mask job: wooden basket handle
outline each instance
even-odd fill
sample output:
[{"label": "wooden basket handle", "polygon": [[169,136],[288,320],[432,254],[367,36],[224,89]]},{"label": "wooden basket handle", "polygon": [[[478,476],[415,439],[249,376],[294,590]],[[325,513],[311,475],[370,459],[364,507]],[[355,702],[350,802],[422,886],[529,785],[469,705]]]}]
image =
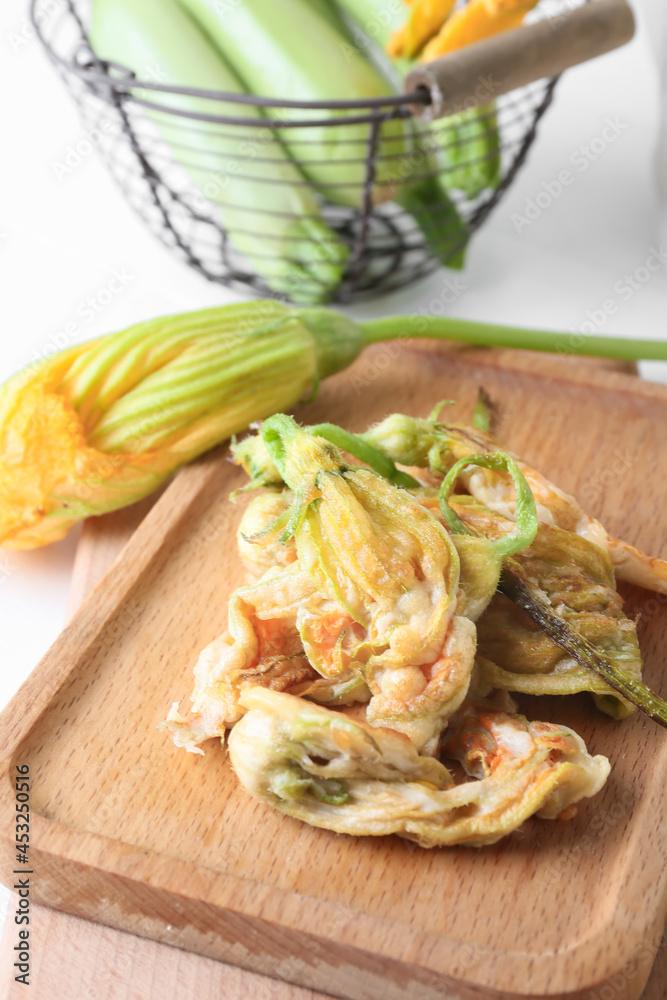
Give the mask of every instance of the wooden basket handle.
[{"label": "wooden basket handle", "polygon": [[580,7],[503,33],[457,50],[431,62],[417,66],[406,77],[405,88],[408,93],[424,87],[430,92],[431,104],[412,104],[413,114],[427,121],[450,115],[480,104],[539,79],[555,76],[568,68],[620,47],[633,37],[635,26],[633,13],[626,0],[592,0]]}]

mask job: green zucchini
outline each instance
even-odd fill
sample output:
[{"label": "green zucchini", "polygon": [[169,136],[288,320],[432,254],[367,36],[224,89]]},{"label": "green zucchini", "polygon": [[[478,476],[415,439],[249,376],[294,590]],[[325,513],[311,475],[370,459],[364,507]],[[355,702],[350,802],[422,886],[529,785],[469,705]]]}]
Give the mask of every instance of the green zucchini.
[{"label": "green zucchini", "polygon": [[[329,17],[321,16],[321,0],[244,0],[226,12],[215,0],[181,0],[183,6],[198,23],[251,92],[269,98],[303,101],[361,100],[385,97],[395,92],[377,69],[359,50],[342,44],[341,36]],[[324,123],[281,129],[281,137],[302,171],[318,188],[327,201],[350,207],[359,207],[363,196],[369,135],[368,123],[348,123],[349,111],[280,108],[279,114],[287,122],[310,120]],[[396,163],[413,149],[411,130],[404,121],[395,118],[384,121],[381,128],[373,198],[377,202],[391,199],[395,190]]]},{"label": "green zucchini", "polygon": [[[328,301],[341,279],[349,249],[322,219],[319,204],[276,136],[264,126],[261,112],[252,106],[140,89],[135,96],[186,114],[219,115],[257,119],[257,126],[218,125],[153,110],[146,111],[195,189],[192,195],[202,193],[217,205],[232,242],[273,291],[299,303]],[[98,56],[126,65],[142,80],[177,86],[231,93],[244,93],[243,85],[191,17],[173,0],[93,0],[91,39]]]}]

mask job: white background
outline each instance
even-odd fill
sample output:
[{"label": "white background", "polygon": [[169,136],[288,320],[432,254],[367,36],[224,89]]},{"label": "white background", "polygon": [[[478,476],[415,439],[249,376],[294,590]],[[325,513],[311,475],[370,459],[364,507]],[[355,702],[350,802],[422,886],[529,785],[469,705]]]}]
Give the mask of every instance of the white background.
[{"label": "white background", "polygon": [[[660,214],[653,160],[659,133],[660,84],[657,55],[665,19],[664,0],[633,0],[640,19],[637,37],[626,48],[564,75],[525,168],[484,229],[474,239],[462,279],[466,289],[447,310],[455,316],[573,331],[598,318],[602,302],[614,298],[618,311],[598,328],[602,332],[664,339],[667,313],[667,263],[630,296],[615,290],[660,246]],[[86,339],[161,314],[232,301],[237,296],[189,271],[147,233],[131,211],[93,153],[62,176],[68,149],[85,137],[74,107],[28,27],[26,6],[10,3],[0,8],[0,134],[4,136],[0,191],[0,381],[39,356],[67,325],[77,324],[73,340]],[[65,541],[34,552],[0,554],[0,706],[7,702],[62,628],[77,532]],[[447,288],[444,271],[414,287],[357,310],[358,315],[409,313],[441,299]],[[530,225],[516,224],[516,216],[566,168],[575,179]],[[620,135],[583,171],[581,150],[602,134],[609,119],[619,123]],[[667,382],[667,365],[656,363],[642,365],[643,376]],[[123,276],[109,304],[99,304],[115,273]]]}]

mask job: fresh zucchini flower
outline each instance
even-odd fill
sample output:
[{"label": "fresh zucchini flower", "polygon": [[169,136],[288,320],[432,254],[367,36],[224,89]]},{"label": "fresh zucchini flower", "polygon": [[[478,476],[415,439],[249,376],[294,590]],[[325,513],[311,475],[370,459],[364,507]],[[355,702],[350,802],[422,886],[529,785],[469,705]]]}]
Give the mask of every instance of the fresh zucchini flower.
[{"label": "fresh zucchini flower", "polygon": [[[161,318],[76,347],[21,372],[0,387],[0,546],[28,549],[61,539],[78,520],[128,505],[156,489],[176,468],[270,413],[295,405],[304,395],[313,394],[320,380],[350,365],[366,345],[405,336],[405,316],[355,323],[331,308],[292,309],[275,301],[260,301]],[[537,502],[548,511],[552,502],[578,523],[577,530],[607,546],[621,576],[667,593],[667,561],[652,559],[608,534],[571,499],[543,479],[546,496]],[[419,336],[478,344],[557,349],[560,340],[556,334],[461,321],[443,317],[425,317],[419,322]],[[582,345],[582,352],[625,358],[664,358],[663,342],[592,337]],[[465,454],[498,449],[495,440],[466,428],[444,428],[459,451],[450,455],[449,466]],[[411,431],[402,416],[399,437],[412,436],[421,446],[428,435],[427,457],[443,445],[443,425],[436,424],[436,412],[429,421],[413,421]],[[538,474],[524,466],[523,470],[537,497],[540,482]],[[368,443],[390,429],[387,422],[370,431]],[[509,481],[499,476],[502,488],[495,499],[504,504]],[[411,477],[399,472],[394,484],[407,486]],[[555,516],[540,518],[567,527]],[[384,476],[383,469],[360,457]]]},{"label": "fresh zucchini flower", "polygon": [[[407,465],[428,468],[433,474],[442,476],[463,458],[479,453],[489,454],[503,449],[490,433],[479,428],[438,422],[437,416],[442,404],[438,405],[426,420],[413,418],[402,414],[391,415],[361,436],[373,446],[383,451],[395,462]],[[647,555],[628,543],[611,535],[601,523],[584,511],[575,498],[560,489],[543,475],[508,451],[515,460],[534,496],[540,522],[554,525],[576,533],[608,551],[619,578],[658,592],[667,593],[667,561]],[[469,493],[491,510],[516,521],[516,496],[511,477],[506,470],[480,467],[466,468],[463,462],[458,475],[459,481]]]},{"label": "fresh zucchini flower", "polygon": [[342,833],[374,836],[396,834],[428,847],[462,844],[476,847],[494,843],[533,814],[549,819],[573,816],[575,803],[600,791],[609,772],[609,761],[603,756],[590,757],[582,740],[570,728],[542,723],[528,723],[522,717],[505,713],[486,703],[464,705],[451,722],[444,750],[477,779],[455,785],[448,769],[432,757],[419,755],[411,741],[391,729],[375,728],[289,695],[256,687],[245,690],[240,699],[247,712],[229,736],[230,760],[242,785],[253,795],[277,809],[309,824]]},{"label": "fresh zucchini flower", "polygon": [[295,310],[276,302],[258,301],[154,320],[68,350],[14,376],[0,388],[0,544],[12,548],[31,548],[62,538],[79,519],[130,504],[151,492],[180,466],[258,419],[293,405],[317,388],[319,380],[349,364],[364,346],[359,328],[334,311],[315,309]]}]

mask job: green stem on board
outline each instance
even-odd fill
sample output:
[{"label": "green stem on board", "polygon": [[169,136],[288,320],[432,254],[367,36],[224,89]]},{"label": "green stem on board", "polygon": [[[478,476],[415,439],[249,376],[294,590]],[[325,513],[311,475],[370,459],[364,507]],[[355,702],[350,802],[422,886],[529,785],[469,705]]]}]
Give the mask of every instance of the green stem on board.
[{"label": "green stem on board", "polygon": [[513,348],[569,354],[606,357],[629,361],[644,360],[667,360],[667,340],[654,340],[601,336],[590,336],[574,332],[559,332],[517,327],[439,316],[422,316],[392,317],[367,321],[360,324],[366,345],[393,339],[412,338],[424,338],[450,340],[477,346]]}]

